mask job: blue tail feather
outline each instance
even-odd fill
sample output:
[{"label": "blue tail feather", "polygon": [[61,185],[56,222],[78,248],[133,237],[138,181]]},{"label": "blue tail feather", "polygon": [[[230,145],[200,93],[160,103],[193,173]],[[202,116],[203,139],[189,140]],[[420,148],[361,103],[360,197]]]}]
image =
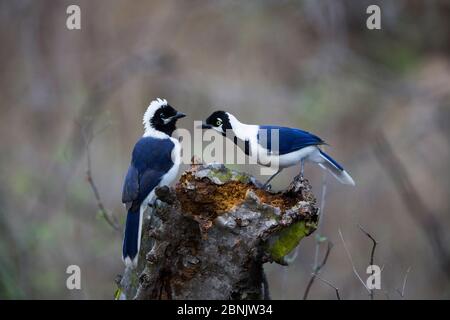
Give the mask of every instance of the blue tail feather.
[{"label": "blue tail feather", "polygon": [[140,214],[139,210],[136,212],[129,210],[127,216],[126,222],[125,233],[123,243],[123,248],[122,257],[126,264],[130,262],[135,265],[137,262],[137,257],[139,252],[140,236]]},{"label": "blue tail feather", "polygon": [[321,155],[334,165],[336,168],[342,171],[345,169],[335,160],[330,156],[321,150],[320,151]]},{"label": "blue tail feather", "polygon": [[315,161],[318,162],[319,166],[320,166],[325,169],[326,169],[333,174],[332,175],[338,179],[341,183],[355,186],[355,183],[353,179],[343,167],[335,160],[330,156],[321,150],[319,148],[320,154],[320,158],[315,158]]}]

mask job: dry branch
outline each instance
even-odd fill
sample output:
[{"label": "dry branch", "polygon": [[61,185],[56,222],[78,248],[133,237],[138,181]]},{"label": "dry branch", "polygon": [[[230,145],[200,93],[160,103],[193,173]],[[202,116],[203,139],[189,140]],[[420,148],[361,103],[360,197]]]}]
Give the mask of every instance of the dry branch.
[{"label": "dry branch", "polygon": [[[309,293],[310,290],[316,278],[320,278],[318,276],[321,270],[325,265],[327,261],[333,245],[332,243],[328,241],[327,251],[326,252],[324,257],[322,261],[319,266],[314,267],[311,277],[308,283],[303,296],[303,300],[307,300]],[[337,289],[337,296],[340,298]],[[335,288],[334,286],[331,287]]]},{"label": "dry branch", "polygon": [[404,298],[405,296],[405,292],[408,276],[411,269],[411,267],[409,267],[406,271],[404,276],[402,284],[402,288],[401,290],[399,289],[396,290],[399,294],[401,298]]},{"label": "dry branch", "polygon": [[106,126],[94,133],[88,133],[88,130],[85,123],[84,125],[79,124],[81,131],[83,140],[85,144],[86,156],[86,179],[93,193],[98,208],[101,215],[110,226],[116,231],[121,231],[117,220],[115,216],[108,211],[103,203],[92,173],[92,163],[91,159],[90,146],[94,138],[100,133],[108,127]]},{"label": "dry branch", "polygon": [[316,278],[327,285],[335,290],[335,292],[337,300],[341,300],[340,294],[339,292],[339,288],[338,288],[329,281],[320,277],[321,276],[316,275]]},{"label": "dry branch", "polygon": [[[358,224],[358,228],[371,240],[373,244],[372,246],[369,263],[370,266],[374,265],[374,258],[376,247],[378,243],[372,235],[363,228],[361,224]],[[374,298],[374,289],[370,289],[370,299],[373,300]]]},{"label": "dry branch", "polygon": [[344,247],[344,249],[351,264],[353,272],[357,278],[368,292],[370,295],[371,290],[369,289],[364,281],[360,275],[357,270],[350,252],[344,239],[342,233],[341,229],[338,229],[338,232]]}]

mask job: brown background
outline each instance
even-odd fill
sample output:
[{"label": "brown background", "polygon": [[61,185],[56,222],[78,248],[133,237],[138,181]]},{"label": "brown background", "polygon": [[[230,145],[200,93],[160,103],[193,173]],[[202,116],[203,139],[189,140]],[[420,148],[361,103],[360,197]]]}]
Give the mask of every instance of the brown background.
[{"label": "brown background", "polygon": [[[375,132],[383,132],[406,169],[428,210],[445,230],[449,225],[449,179],[450,7],[448,1],[258,1],[241,3],[237,1],[0,1],[0,178],[0,298],[89,298],[112,299],[115,289],[114,277],[124,269],[120,259],[121,233],[113,230],[99,215],[95,200],[85,178],[86,156],[80,128],[105,129],[95,137],[91,147],[93,175],[105,205],[122,224],[125,216],[121,201],[121,185],[134,143],[142,133],[141,117],[148,103],[155,97],[165,97],[173,106],[190,115],[179,123],[191,131],[193,120],[202,120],[218,107],[234,112],[243,122],[278,124],[306,129],[323,137],[330,145],[329,152],[345,166],[355,179],[357,188],[349,188],[329,179],[323,234],[335,244],[321,276],[339,287],[343,299],[367,299],[368,295],[353,273],[337,231],[341,228],[358,270],[365,277],[372,242],[356,227],[359,222],[379,241],[374,262],[383,267],[382,290],[375,293],[376,299],[400,299],[396,289],[401,287],[405,271],[411,267],[404,298],[449,298],[449,280],[439,265],[440,258],[400,196],[391,176],[373,154]],[[290,268],[266,265],[273,298],[297,299],[302,297],[313,264],[315,239],[313,235],[301,243],[296,260]],[[80,265],[82,272],[82,291],[71,291],[65,288],[65,268],[71,264]],[[382,7],[382,31],[369,31],[365,26],[367,5],[375,3]],[[66,30],[66,6],[79,3],[82,13],[82,31]],[[335,299],[334,290],[317,281],[309,294],[313,299]],[[308,165],[305,170],[320,198],[322,173],[316,166]],[[283,188],[299,169],[291,168],[274,181],[274,188]],[[258,167],[242,168],[256,174]]]}]

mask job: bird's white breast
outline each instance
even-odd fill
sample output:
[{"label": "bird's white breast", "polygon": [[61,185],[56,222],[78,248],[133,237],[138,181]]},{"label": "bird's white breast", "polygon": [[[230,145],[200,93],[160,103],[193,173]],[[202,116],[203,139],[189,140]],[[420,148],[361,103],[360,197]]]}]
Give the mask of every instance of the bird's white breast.
[{"label": "bird's white breast", "polygon": [[173,143],[174,143],[174,147],[172,151],[171,156],[173,164],[172,168],[166,173],[161,181],[158,186],[170,185],[173,181],[174,182],[178,174],[179,169],[181,162],[181,146],[178,140],[172,137],[170,138]]}]

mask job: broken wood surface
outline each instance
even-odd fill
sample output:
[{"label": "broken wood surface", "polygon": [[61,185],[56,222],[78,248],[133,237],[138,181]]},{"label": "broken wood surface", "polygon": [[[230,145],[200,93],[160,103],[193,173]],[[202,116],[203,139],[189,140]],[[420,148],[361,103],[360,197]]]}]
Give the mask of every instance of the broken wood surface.
[{"label": "broken wood surface", "polygon": [[309,182],[300,175],[296,177],[284,192],[272,192],[261,189],[261,184],[249,175],[232,170],[223,165],[213,164],[211,165],[192,165],[190,169],[183,173],[175,188],[161,187],[156,190],[157,200],[153,207],[148,208],[143,228],[140,257],[137,268],[125,270],[124,275],[118,280],[119,292],[116,298],[127,299],[258,299],[270,298],[263,268],[263,263],[272,262],[286,265],[285,257],[296,247],[302,238],[310,234],[317,228],[318,210]]}]

